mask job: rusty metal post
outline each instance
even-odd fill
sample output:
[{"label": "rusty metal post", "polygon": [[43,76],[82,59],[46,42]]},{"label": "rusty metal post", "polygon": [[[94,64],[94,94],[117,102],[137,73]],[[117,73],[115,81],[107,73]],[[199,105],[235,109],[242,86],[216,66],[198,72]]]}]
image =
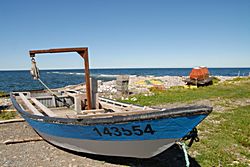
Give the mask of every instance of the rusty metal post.
[{"label": "rusty metal post", "polygon": [[91,108],[91,99],[90,84],[90,79],[89,68],[88,53],[88,48],[86,51],[82,52],[78,52],[83,59],[84,59],[85,73],[86,88],[87,100],[87,107],[89,111]]}]

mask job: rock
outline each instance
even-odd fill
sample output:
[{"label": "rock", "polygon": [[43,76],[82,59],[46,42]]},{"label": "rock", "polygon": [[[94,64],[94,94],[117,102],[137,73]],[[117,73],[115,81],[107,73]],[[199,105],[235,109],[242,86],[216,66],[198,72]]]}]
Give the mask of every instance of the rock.
[{"label": "rock", "polygon": [[233,164],[239,164],[239,161],[233,161]]},{"label": "rock", "polygon": [[137,99],[138,98],[134,97],[129,100],[133,101],[137,101]]}]

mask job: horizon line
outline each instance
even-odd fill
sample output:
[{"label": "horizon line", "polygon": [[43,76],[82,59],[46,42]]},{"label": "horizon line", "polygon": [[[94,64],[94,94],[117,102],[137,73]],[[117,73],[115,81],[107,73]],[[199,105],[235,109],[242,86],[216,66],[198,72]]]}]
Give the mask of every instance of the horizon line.
[{"label": "horizon line", "polygon": [[[101,68],[90,68],[90,70],[100,70],[111,69],[109,70],[116,69],[191,69],[195,67],[103,67]],[[40,69],[38,70],[82,70],[80,69],[84,70],[84,68],[47,68],[49,69],[45,68]],[[28,71],[31,69],[0,69],[0,71]],[[207,67],[210,68],[242,68],[242,69],[246,68],[250,68],[250,67]]]}]

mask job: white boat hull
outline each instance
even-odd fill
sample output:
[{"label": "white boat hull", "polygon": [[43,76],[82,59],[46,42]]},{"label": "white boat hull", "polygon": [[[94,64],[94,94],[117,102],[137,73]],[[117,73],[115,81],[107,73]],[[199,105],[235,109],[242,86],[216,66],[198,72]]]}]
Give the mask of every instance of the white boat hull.
[{"label": "white boat hull", "polygon": [[140,158],[149,158],[154,156],[164,151],[173,145],[177,139],[169,139],[149,140],[127,141],[103,141],[87,140],[68,138],[53,136],[38,132],[44,139],[53,144],[60,147],[79,152],[84,152],[86,153],[113,156],[133,157]]}]

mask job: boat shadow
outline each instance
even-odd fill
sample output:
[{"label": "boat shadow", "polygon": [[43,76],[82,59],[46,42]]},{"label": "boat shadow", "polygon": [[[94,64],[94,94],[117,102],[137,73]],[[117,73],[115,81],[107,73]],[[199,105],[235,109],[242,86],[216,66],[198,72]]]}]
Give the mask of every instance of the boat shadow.
[{"label": "boat shadow", "polygon": [[[151,166],[158,167],[185,167],[186,163],[183,151],[180,147],[180,146],[176,144],[171,147],[157,156],[147,159],[120,157],[110,156],[96,155],[78,152],[62,149],[66,151],[82,157],[86,157],[92,159],[102,161],[109,163],[118,165],[122,165],[138,167],[153,167]],[[188,158],[189,156],[190,167],[200,167],[199,163],[193,158],[189,155]]]}]

